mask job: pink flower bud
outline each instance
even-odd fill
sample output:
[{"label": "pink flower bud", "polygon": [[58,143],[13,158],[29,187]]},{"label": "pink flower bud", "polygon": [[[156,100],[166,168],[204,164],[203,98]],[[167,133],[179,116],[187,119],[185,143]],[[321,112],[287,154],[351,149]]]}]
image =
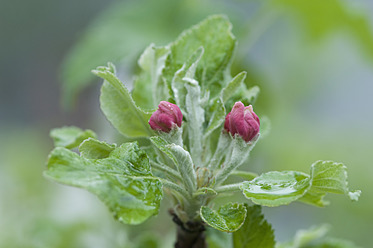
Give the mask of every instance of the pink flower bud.
[{"label": "pink flower bud", "polygon": [[166,101],[161,101],[159,105],[158,106],[158,110],[153,113],[149,121],[149,125],[153,130],[157,130],[169,133],[175,126],[181,127],[182,120],[183,116],[180,109],[177,105],[170,103]]},{"label": "pink flower bud", "polygon": [[224,129],[231,133],[233,136],[237,133],[247,142],[253,139],[259,132],[260,126],[260,122],[258,117],[253,111],[252,105],[245,107],[242,102],[236,102],[231,111],[226,117],[225,120]]}]

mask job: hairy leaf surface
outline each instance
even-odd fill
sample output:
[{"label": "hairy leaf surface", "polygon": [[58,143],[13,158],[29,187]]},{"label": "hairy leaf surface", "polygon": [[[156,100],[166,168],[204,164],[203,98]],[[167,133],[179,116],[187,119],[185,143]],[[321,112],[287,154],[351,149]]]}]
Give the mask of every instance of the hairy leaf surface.
[{"label": "hairy leaf surface", "polygon": [[139,149],[136,143],[126,143],[110,152],[107,157],[99,159],[91,159],[80,156],[76,153],[65,148],[57,147],[51,153],[47,165],[47,169],[44,174],[49,178],[60,183],[86,189],[97,196],[102,201],[106,204],[116,219],[127,224],[140,224],[150,217],[158,213],[160,202],[163,196],[161,183],[157,178],[153,177],[150,170],[149,161],[145,153]]}]

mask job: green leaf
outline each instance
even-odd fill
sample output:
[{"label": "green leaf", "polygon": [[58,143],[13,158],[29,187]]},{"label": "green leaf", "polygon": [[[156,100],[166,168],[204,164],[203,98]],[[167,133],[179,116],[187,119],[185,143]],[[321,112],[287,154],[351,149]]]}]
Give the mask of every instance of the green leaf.
[{"label": "green leaf", "polygon": [[[251,151],[255,146],[260,136],[258,136],[249,142],[244,141],[237,133],[230,143],[229,150],[224,152],[227,156],[224,161],[224,165],[221,170],[217,173],[216,178],[216,185],[220,185],[222,183],[227,179],[229,175],[246,161],[249,156]],[[220,137],[223,138],[223,135]],[[231,136],[229,133],[229,137]]]},{"label": "green leaf", "polygon": [[249,206],[245,203],[245,207],[247,210],[247,215],[244,223],[240,229],[237,232],[233,233],[233,248],[250,248],[254,247],[267,248],[274,248],[275,246],[274,232],[271,226],[264,218],[261,212],[261,207],[257,205]]},{"label": "green leaf", "polygon": [[202,206],[200,210],[200,215],[203,221],[212,227],[218,230],[225,232],[234,232],[238,230],[243,224],[245,220],[246,214],[246,209],[243,204],[233,203],[231,202],[222,206],[216,212],[210,208],[206,206]]},{"label": "green leaf", "polygon": [[281,172],[274,171],[265,173],[251,181],[245,182],[241,185],[241,189],[245,197],[252,200],[255,204],[261,205],[275,207],[273,206],[285,205],[290,203],[302,197],[309,187],[309,177],[305,174],[298,172],[293,171],[289,171]]},{"label": "green leaf", "polygon": [[96,75],[104,79],[105,80],[102,86],[100,100],[102,110],[107,118],[120,133],[128,137],[150,137],[153,133],[149,126],[148,121],[150,118],[151,114],[143,111],[136,105],[128,91],[120,80],[115,75],[115,69],[113,65],[109,63],[108,67],[99,67],[95,70],[91,71]]},{"label": "green leaf", "polygon": [[207,228],[206,233],[206,241],[208,245],[208,248],[232,248],[232,237],[230,233],[222,232],[213,228]]},{"label": "green leaf", "polygon": [[80,151],[82,157],[90,159],[99,159],[108,157],[112,151],[116,148],[115,144],[112,145],[105,142],[101,141],[91,138],[88,139],[83,141],[79,147],[79,151]]},{"label": "green leaf", "polygon": [[209,160],[208,168],[210,168],[213,170],[217,169],[221,165],[222,161],[227,154],[229,153],[229,149],[232,141],[233,140],[231,136],[226,132],[220,132],[219,138],[218,140],[216,149],[210,161]]},{"label": "green leaf", "polygon": [[347,185],[347,173],[346,168],[343,164],[330,161],[318,161],[311,165],[311,175],[309,176],[303,173],[292,171],[276,172],[276,171],[265,173],[251,181],[242,183],[241,188],[245,197],[252,200],[256,204],[273,207],[274,206],[285,205],[297,200],[310,204],[318,206],[325,206],[328,202],[323,201],[323,197],[328,193],[346,194],[351,200],[357,201],[361,191],[350,192]]},{"label": "green leaf", "polygon": [[241,86],[236,92],[225,104],[227,109],[231,109],[233,106],[235,102],[240,101],[246,106],[254,104],[260,92],[260,88],[258,86],[254,86],[248,89],[247,88],[245,84],[241,84]]},{"label": "green leaf", "polygon": [[328,193],[344,194],[348,196],[352,201],[357,201],[359,197],[361,192],[358,190],[351,193],[348,188],[347,177],[347,170],[346,166],[341,163],[336,163],[332,161],[318,161],[311,165],[311,187],[305,195],[299,200],[306,203],[313,204],[319,206],[324,206],[328,204],[327,202],[323,201],[323,197]]},{"label": "green leaf", "polygon": [[64,147],[70,149],[77,147],[86,139],[91,138],[96,138],[96,134],[91,130],[83,130],[77,127],[71,126],[67,127],[57,128],[51,130],[50,135],[52,138],[56,147]]},{"label": "green leaf", "polygon": [[[112,61],[116,63],[122,62],[127,65],[133,62],[146,46],[151,42],[158,44],[163,44],[168,42],[172,39],[177,36],[181,29],[185,27],[185,23],[193,23],[200,18],[208,14],[206,10],[193,7],[189,4],[186,11],[184,1],[157,0],[159,1],[144,0],[146,1],[117,1],[106,4],[98,16],[92,21],[71,50],[64,61],[61,73],[63,86],[63,101],[66,107],[71,107],[74,100],[77,94],[95,79],[90,72],[91,69],[104,64],[108,61]],[[179,14],[178,9],[191,13],[188,17]],[[192,4],[197,6],[197,2]]]},{"label": "green leaf", "polygon": [[200,87],[198,84],[198,82],[193,79],[188,78],[184,78],[186,82],[185,86],[187,90],[186,101],[185,105],[186,109],[187,128],[188,132],[189,140],[189,149],[194,162],[197,166],[201,164],[202,142],[203,123],[205,122],[204,116],[205,112],[201,105],[201,94]]},{"label": "green leaf", "polygon": [[182,33],[175,42],[171,44],[171,53],[166,62],[166,66],[164,71],[164,75],[167,83],[170,86],[175,73],[182,67],[185,61],[185,58],[190,58],[195,51],[201,47],[204,47],[204,55],[198,64],[195,78],[201,85],[202,91],[210,90],[212,98],[217,95],[225,85],[224,74],[230,62],[236,42],[231,30],[231,24],[226,17],[220,15],[216,15],[210,17]]},{"label": "green leaf", "polygon": [[207,127],[204,131],[204,137],[205,137],[209,136],[212,132],[221,126],[225,119],[226,113],[226,111],[223,103],[221,99],[219,98],[217,98],[213,103],[207,112],[211,115],[207,118],[210,120]]},{"label": "green leaf", "polygon": [[221,94],[222,100],[224,103],[228,101],[237,91],[238,89],[242,87],[243,84],[247,74],[247,72],[243,71],[235,76],[229,83],[222,91]]},{"label": "green leaf", "polygon": [[289,242],[278,244],[276,248],[332,248],[359,248],[351,242],[344,240],[332,238],[326,236],[329,230],[329,225],[322,225],[317,227],[313,227],[307,230],[301,230],[297,231],[295,236],[293,240]]},{"label": "green leaf", "polygon": [[192,194],[196,191],[197,185],[197,177],[194,169],[194,165],[191,157],[188,151],[184,150],[181,146],[174,144],[170,144],[161,138],[157,136],[149,138],[156,147],[167,155],[174,163],[176,167],[183,179],[183,183],[188,192]]},{"label": "green leaf", "polygon": [[47,177],[60,183],[86,189],[97,196],[102,201],[106,204],[116,219],[127,224],[140,224],[150,217],[158,213],[159,208],[162,197],[162,184],[158,179],[152,176],[149,165],[149,161],[145,153],[139,149],[136,143],[126,143],[115,149],[106,158],[98,159],[89,159],[81,156],[65,148],[58,147],[53,150],[50,155],[47,164],[47,169],[44,174]]},{"label": "green leaf", "polygon": [[172,80],[171,85],[171,86],[175,100],[176,103],[183,112],[186,113],[185,104],[186,106],[186,100],[187,90],[185,86],[186,83],[185,78],[188,78],[189,80],[194,78],[198,63],[203,55],[204,51],[203,47],[199,47],[184,64],[181,69],[176,72]]},{"label": "green leaf", "polygon": [[141,108],[146,109],[154,109],[158,105],[161,100],[168,100],[168,88],[160,83],[159,84],[161,74],[165,64],[165,61],[169,53],[169,47],[156,47],[152,44],[145,49],[138,62],[139,65],[142,70],[139,74],[135,80],[134,84],[134,88],[132,92],[132,96],[135,102],[138,103]]}]

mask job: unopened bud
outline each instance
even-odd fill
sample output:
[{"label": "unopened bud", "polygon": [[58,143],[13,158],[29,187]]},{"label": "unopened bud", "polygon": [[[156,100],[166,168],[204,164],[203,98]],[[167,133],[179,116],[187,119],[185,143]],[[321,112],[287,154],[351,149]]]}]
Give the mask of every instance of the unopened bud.
[{"label": "unopened bud", "polygon": [[158,110],[153,113],[149,121],[149,123],[150,127],[154,130],[160,131],[167,132],[167,133],[171,131],[171,129],[175,128],[176,126],[181,127],[182,120],[183,116],[180,109],[177,105],[170,103],[166,101],[161,101],[159,105],[158,106]]},{"label": "unopened bud", "polygon": [[242,102],[236,102],[231,111],[226,117],[224,127],[224,129],[231,133],[234,137],[235,133],[239,135],[247,142],[251,141],[259,132],[260,128],[260,122],[258,117],[253,111],[252,105],[246,106],[246,108]]}]

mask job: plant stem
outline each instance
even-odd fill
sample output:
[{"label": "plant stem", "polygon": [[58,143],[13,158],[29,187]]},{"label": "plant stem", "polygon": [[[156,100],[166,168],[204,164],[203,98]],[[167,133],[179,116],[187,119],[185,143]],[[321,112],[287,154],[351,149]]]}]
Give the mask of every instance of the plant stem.
[{"label": "plant stem", "polygon": [[219,193],[235,191],[239,191],[240,189],[240,185],[241,187],[242,183],[239,183],[235,184],[230,184],[222,186],[220,186],[216,188],[215,189],[216,192]]},{"label": "plant stem", "polygon": [[157,163],[153,161],[151,161],[151,166],[155,169],[165,172],[169,175],[174,179],[181,181],[182,181],[182,179],[178,171],[175,170],[165,165],[162,165]]},{"label": "plant stem", "polygon": [[176,248],[207,248],[207,244],[205,238],[205,228],[204,224],[200,221],[188,221],[187,223],[183,223],[178,217],[171,209],[170,213],[173,218],[173,220],[177,226],[177,240],[174,246]]},{"label": "plant stem", "polygon": [[191,195],[183,188],[179,185],[162,178],[159,178],[163,185],[164,186],[179,193],[184,197],[186,201],[190,201],[191,197]]}]

